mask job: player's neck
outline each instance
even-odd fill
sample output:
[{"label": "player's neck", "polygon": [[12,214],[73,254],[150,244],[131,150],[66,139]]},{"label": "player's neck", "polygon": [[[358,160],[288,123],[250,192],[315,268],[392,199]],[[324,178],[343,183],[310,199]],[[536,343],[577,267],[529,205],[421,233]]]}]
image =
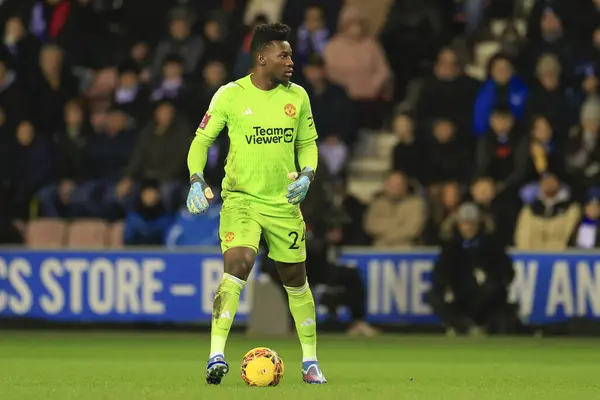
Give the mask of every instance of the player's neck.
[{"label": "player's neck", "polygon": [[274,89],[281,83],[274,80],[256,73],[251,73],[250,79],[253,85],[257,88],[264,91],[269,91]]}]

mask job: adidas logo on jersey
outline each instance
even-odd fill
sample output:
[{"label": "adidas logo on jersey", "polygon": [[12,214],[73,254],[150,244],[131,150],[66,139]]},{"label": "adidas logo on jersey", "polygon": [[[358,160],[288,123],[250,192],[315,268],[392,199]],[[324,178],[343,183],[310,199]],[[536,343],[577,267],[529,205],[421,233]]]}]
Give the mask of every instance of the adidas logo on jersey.
[{"label": "adidas logo on jersey", "polygon": [[249,115],[253,114],[252,110],[249,108],[248,108],[244,111],[243,115]]}]

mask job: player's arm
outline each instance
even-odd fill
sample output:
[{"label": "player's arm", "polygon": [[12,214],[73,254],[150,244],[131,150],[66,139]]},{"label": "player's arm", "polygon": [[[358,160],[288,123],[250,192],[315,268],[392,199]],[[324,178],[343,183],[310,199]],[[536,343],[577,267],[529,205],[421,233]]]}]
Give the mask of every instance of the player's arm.
[{"label": "player's arm", "polygon": [[318,163],[318,150],[316,142],[318,136],[313,117],[309,98],[307,93],[303,90],[304,99],[300,110],[298,126],[298,131],[295,144],[299,166],[301,171],[308,169],[313,170],[313,176],[317,169]]},{"label": "player's arm", "polygon": [[207,110],[197,130],[194,138],[189,149],[187,161],[190,177],[193,180],[196,175],[202,176],[207,160],[208,150],[223,129],[227,123],[227,106],[228,90],[231,86],[229,84],[223,86],[215,93]]},{"label": "player's arm", "polygon": [[318,161],[318,150],[316,142],[317,137],[318,137],[313,118],[309,99],[307,93],[303,90],[304,99],[300,111],[298,125],[298,132],[296,136],[295,146],[297,154],[298,163],[300,168],[300,173],[294,172],[289,173],[287,176],[295,181],[287,187],[287,196],[289,204],[297,204],[304,200],[307,194],[310,184],[314,178],[317,169]]}]

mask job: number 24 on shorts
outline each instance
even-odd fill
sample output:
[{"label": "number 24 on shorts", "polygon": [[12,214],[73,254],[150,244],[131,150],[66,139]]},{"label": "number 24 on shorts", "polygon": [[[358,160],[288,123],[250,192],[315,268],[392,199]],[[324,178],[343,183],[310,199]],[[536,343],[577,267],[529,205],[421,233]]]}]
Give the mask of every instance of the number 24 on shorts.
[{"label": "number 24 on shorts", "polygon": [[[298,232],[292,231],[287,235],[294,240],[289,248],[290,249],[297,249],[301,248],[298,246],[298,240],[300,236]],[[304,242],[305,240],[305,234],[303,231],[301,240],[299,241]]]}]

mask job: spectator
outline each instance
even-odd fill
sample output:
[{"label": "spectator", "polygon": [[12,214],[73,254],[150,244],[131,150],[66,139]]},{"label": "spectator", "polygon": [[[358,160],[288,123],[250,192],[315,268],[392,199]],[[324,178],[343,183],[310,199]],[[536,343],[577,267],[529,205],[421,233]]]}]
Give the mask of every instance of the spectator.
[{"label": "spectator", "polygon": [[169,101],[173,102],[178,109],[186,110],[190,106],[193,91],[184,76],[183,58],[176,54],[173,54],[165,58],[161,77],[157,85],[152,92],[151,99],[152,102]]},{"label": "spectator", "polygon": [[[2,57],[0,53],[0,107],[5,111],[5,122],[8,129],[15,129],[18,123],[22,121],[26,116],[25,97],[23,91],[18,85],[16,72],[8,68],[8,64]],[[0,141],[5,141],[1,137]]]},{"label": "spectator", "polygon": [[127,120],[127,115],[118,108],[114,107],[106,115],[106,121],[98,132],[90,137],[84,152],[83,174],[84,178],[81,184],[76,187],[71,200],[71,205],[77,210],[77,214],[89,217],[104,218],[113,220],[122,216],[123,211],[127,206],[127,199],[117,196],[116,185],[123,177],[123,173],[131,157],[137,135],[136,131],[132,130]]},{"label": "spectator", "polygon": [[157,47],[155,52],[153,64],[153,76],[157,77],[160,75],[165,63],[166,58],[170,55],[177,54],[182,60],[183,73],[187,75],[193,74],[197,69],[198,64],[205,50],[205,44],[201,37],[191,33],[191,29],[194,22],[194,18],[190,12],[184,8],[175,8],[170,12],[169,31],[169,37],[160,42]]},{"label": "spectator", "polygon": [[541,175],[548,172],[556,174],[560,177],[565,176],[565,167],[564,152],[555,144],[553,128],[545,117],[537,116],[533,121],[530,135],[522,139],[515,153],[515,167],[512,173],[505,179],[505,187],[514,188],[538,180]]},{"label": "spectator", "polygon": [[573,231],[569,240],[569,247],[579,248],[583,249],[600,248],[600,232],[598,229],[600,217],[600,187],[589,188],[585,203],[583,216]]},{"label": "spectator", "polygon": [[432,286],[425,299],[431,306],[446,328],[451,332],[475,334],[483,330],[502,333],[507,321],[516,317],[508,304],[508,288],[514,277],[512,262],[501,243],[493,236],[482,231],[480,225],[480,214],[477,206],[471,203],[465,203],[458,210],[456,236],[443,245],[432,274]]},{"label": "spectator", "polygon": [[331,255],[338,253],[343,240],[343,228],[336,224],[320,224],[324,226],[309,226],[307,230],[307,276],[312,285],[322,285],[323,292],[319,300],[319,305],[324,306],[328,311],[328,315],[331,320],[336,320],[338,306],[347,306],[350,312],[350,323],[347,331],[349,335],[372,337],[378,335],[379,331],[365,321],[367,298],[366,288],[358,270],[350,266],[341,264],[336,255]]},{"label": "spectator", "polygon": [[[338,245],[345,246],[365,246],[370,245],[370,239],[364,230],[362,224],[366,210],[366,206],[359,201],[356,197],[349,193],[344,182],[334,182],[331,186],[330,192],[331,194],[331,209],[326,219],[330,225],[339,227],[341,230],[341,237]],[[319,210],[315,214],[313,219],[322,220],[322,204]]]},{"label": "spectator", "polygon": [[315,5],[307,8],[304,13],[304,23],[298,28],[295,46],[295,51],[297,55],[295,58],[296,63],[301,66],[305,64],[314,56],[323,57],[325,47],[329,39],[330,35],[329,31],[325,25],[324,12],[320,6]]},{"label": "spectator", "polygon": [[508,107],[519,122],[524,117],[525,105],[527,94],[527,88],[521,78],[515,74],[511,61],[501,54],[493,57],[489,64],[489,77],[480,89],[475,100],[474,113],[474,123],[473,128],[475,136],[480,136],[489,130],[490,115],[496,107]]},{"label": "spectator", "polygon": [[150,50],[149,46],[147,42],[143,40],[137,40],[132,46],[130,50],[130,58],[137,68],[139,72],[139,78],[142,83],[148,84],[152,76],[150,54]]},{"label": "spectator", "polygon": [[357,131],[353,114],[353,107],[344,90],[327,79],[325,67],[323,59],[317,56],[312,56],[303,68],[303,72],[308,84],[306,88],[309,94],[311,101],[311,107],[315,124],[320,132],[325,135],[337,135],[349,146],[353,145],[356,139]]},{"label": "spectator", "polygon": [[[459,210],[460,210],[457,206],[455,211],[451,213],[443,220],[439,229],[440,235],[441,243],[451,240],[454,235],[458,220]],[[483,207],[479,207],[479,215],[480,213],[479,222],[481,231],[492,235],[495,231],[495,223],[494,218],[489,209],[483,211]],[[483,202],[490,202],[486,205],[490,207],[493,197],[489,198],[494,193],[486,193],[485,190],[490,190],[490,187],[481,187],[481,183],[473,187],[475,194],[479,196],[479,200]]]},{"label": "spectator", "polygon": [[40,46],[38,41],[31,35],[28,32],[21,18],[15,16],[8,19],[4,27],[4,34],[3,41],[0,45],[0,55],[4,54],[8,68],[16,72],[18,76],[20,84],[24,83],[28,80],[32,73],[39,57]]},{"label": "spectator", "polygon": [[416,118],[419,127],[423,128],[431,125],[434,120],[446,116],[452,116],[456,121],[459,131],[467,132],[471,129],[471,125],[474,101],[479,87],[479,82],[465,75],[456,53],[453,49],[446,47],[439,52],[433,71],[433,75],[425,81],[416,106]]},{"label": "spectator", "polygon": [[86,146],[94,133],[86,119],[82,103],[76,100],[70,100],[65,107],[64,115],[66,129],[57,136],[57,184],[48,185],[42,189],[38,195],[41,205],[43,215],[47,217],[77,217],[76,210],[69,207],[76,185],[82,182],[84,170],[83,169]]},{"label": "spectator", "polygon": [[513,198],[501,195],[497,196],[496,183],[490,177],[482,176],[474,180],[470,188],[471,199],[480,208],[482,222],[487,233],[494,233],[495,237],[505,246],[512,244],[518,208],[514,206]]},{"label": "spectator", "polygon": [[52,44],[48,44],[41,50],[39,62],[39,69],[34,75],[28,85],[28,91],[37,95],[29,97],[29,112],[37,129],[44,133],[51,134],[57,131],[64,129],[63,122],[63,117],[64,107],[67,101],[77,95],[78,91],[78,81],[64,64],[64,54],[61,48]]},{"label": "spectator", "polygon": [[34,36],[42,42],[51,41],[56,41],[64,27],[71,9],[71,3],[67,0],[37,0],[33,7],[29,23],[29,29]]},{"label": "spectator", "polygon": [[[339,28],[337,33],[329,42],[325,48],[324,55],[328,76],[331,81],[343,87],[355,104],[359,127],[375,128],[379,127],[381,123],[382,100],[391,98],[390,90],[393,77],[384,52],[381,46],[373,37],[367,29],[367,24],[364,17],[356,7],[345,7],[339,16]],[[355,56],[360,53],[360,57]]]},{"label": "spectator", "polygon": [[569,121],[568,116],[564,112],[567,108],[565,94],[565,90],[561,84],[561,66],[556,56],[552,54],[545,54],[540,57],[537,63],[536,73],[537,81],[535,85],[528,95],[525,108],[525,119],[529,120],[536,115],[542,115],[548,118],[555,131],[561,133],[565,131],[568,127]]},{"label": "spectator", "polygon": [[423,199],[409,192],[406,176],[400,172],[392,172],[386,179],[384,190],[369,206],[365,216],[365,231],[373,237],[373,244],[378,247],[388,247],[411,246],[416,244],[420,238],[425,224],[426,208]]},{"label": "spectator", "polygon": [[[61,45],[65,51],[69,64],[94,71],[100,69],[119,64],[123,55],[121,45],[114,45],[123,41],[123,20],[122,15],[117,14],[123,2],[113,2],[101,0],[70,0],[71,6],[67,19],[57,40],[52,40]],[[149,20],[145,8],[144,13],[144,23],[151,24]]]},{"label": "spectator", "polygon": [[344,179],[346,176],[346,170],[348,161],[348,148],[341,140],[339,136],[335,135],[326,135],[317,148],[324,164],[332,178],[336,180]]},{"label": "spectator", "polygon": [[461,183],[465,183],[470,179],[471,169],[471,158],[468,152],[468,147],[456,139],[456,125],[450,119],[437,119],[433,125],[433,142],[428,146],[426,158],[422,168],[426,171],[425,183],[429,186],[436,185],[446,181],[457,181]]},{"label": "spectator", "polygon": [[393,150],[393,164],[394,170],[400,171],[407,175],[408,178],[413,179],[423,185],[425,175],[423,172],[423,161],[426,157],[426,149],[421,140],[416,138],[415,131],[415,125],[410,115],[401,113],[394,117],[392,125],[393,132],[397,139],[397,143]]},{"label": "spectator", "polygon": [[497,107],[493,112],[490,119],[490,125],[491,131],[478,139],[476,151],[476,176],[490,176],[494,180],[501,183],[505,181],[512,172],[515,164],[514,156],[519,140],[518,136],[515,130],[515,121],[513,116],[509,109]]},{"label": "spectator", "polygon": [[255,17],[264,15],[269,23],[280,21],[283,12],[283,8],[285,4],[285,0],[249,0],[247,3],[244,15],[243,22],[247,25],[249,25],[257,18]]},{"label": "spectator", "polygon": [[[313,6],[317,3],[312,0],[297,0],[293,1],[286,1],[285,3],[283,15],[283,20],[295,30],[304,23],[305,12],[309,7]],[[334,31],[337,24],[337,18],[345,0],[329,0],[325,2],[319,2],[319,6],[323,9],[324,13],[325,25],[330,32]]]},{"label": "spectator", "polygon": [[519,214],[515,234],[515,245],[520,250],[551,250],[555,251],[564,250],[567,246],[569,238],[580,218],[580,208],[575,202],[571,201],[569,191],[565,188],[561,188],[559,179],[554,174],[544,174],[541,178],[538,198],[531,204],[524,205]]},{"label": "spectator", "polygon": [[570,131],[566,146],[566,165],[574,191],[575,197],[581,199],[583,194],[590,186],[600,186],[600,142],[599,138],[600,122],[600,101],[596,98],[589,98],[581,109],[581,121],[579,125],[575,127]]},{"label": "spectator", "polygon": [[427,243],[431,245],[437,245],[444,241],[449,240],[453,234],[453,225],[456,218],[456,214],[461,203],[462,196],[460,186],[457,182],[453,181],[441,184],[439,199],[434,198],[430,205],[431,209],[430,213],[431,217],[428,222],[427,237]]},{"label": "spectator", "polygon": [[220,13],[215,13],[210,14],[204,24],[203,29],[203,40],[205,44],[205,50],[201,59],[197,66],[196,75],[200,75],[209,62],[217,60],[222,60],[228,66],[232,61],[233,57],[230,40],[228,40],[228,35],[229,35],[226,18]]},{"label": "spectator", "polygon": [[554,54],[558,59],[564,71],[571,71],[573,67],[573,44],[566,38],[562,19],[556,11],[547,6],[537,23],[540,27],[541,33],[540,37],[532,38],[522,50],[520,58],[518,62],[523,75],[528,82],[534,75],[536,63],[542,54]]},{"label": "spectator", "polygon": [[140,71],[137,65],[132,60],[122,63],[119,67],[119,81],[113,97],[113,103],[136,121],[143,121],[147,119],[149,92],[147,86],[140,82]]},{"label": "spectator", "polygon": [[86,88],[85,93],[89,110],[92,112],[92,116],[96,113],[104,113],[113,106],[113,97],[119,83],[119,73],[116,67],[107,67],[97,71],[92,75],[90,85]]},{"label": "spectator", "polygon": [[598,71],[596,67],[588,65],[575,72],[577,72],[574,78],[574,84],[567,88],[565,95],[567,103],[566,117],[570,125],[579,123],[580,111],[585,101],[591,98],[600,97]]},{"label": "spectator", "polygon": [[15,161],[12,172],[13,204],[13,217],[27,220],[30,216],[30,208],[31,202],[39,189],[53,180],[54,176],[54,162],[51,144],[49,138],[37,133],[32,123],[28,121],[23,121],[19,125],[16,131],[17,144]]},{"label": "spectator", "polygon": [[174,212],[180,203],[183,190],[187,187],[187,154],[191,140],[190,134],[191,130],[185,120],[176,118],[176,110],[173,104],[166,102],[161,102],[154,111],[154,120],[147,125],[140,135],[136,143],[124,176],[120,181],[117,187],[117,194],[119,198],[124,199],[134,191],[134,183],[149,179],[159,181],[162,202],[165,206],[168,212]]},{"label": "spectator", "polygon": [[251,45],[252,34],[257,26],[262,24],[267,23],[267,16],[260,14],[254,18],[252,25],[248,27],[247,31],[243,38],[242,45],[238,51],[236,57],[233,72],[233,79],[238,79],[249,74],[253,64],[253,62],[250,45]]},{"label": "spectator", "polygon": [[168,214],[162,201],[157,182],[148,181],[142,183],[140,192],[133,210],[128,212],[125,218],[124,227],[124,243],[127,245],[163,245],[169,229],[173,221],[172,217]]},{"label": "spectator", "polygon": [[226,84],[227,74],[227,70],[222,62],[214,60],[207,63],[202,72],[203,83],[198,91],[199,92],[191,96],[197,97],[198,99],[197,103],[186,107],[177,107],[182,111],[188,110],[187,114],[190,120],[198,124],[200,123],[199,116],[208,109],[213,96],[222,85]]}]

